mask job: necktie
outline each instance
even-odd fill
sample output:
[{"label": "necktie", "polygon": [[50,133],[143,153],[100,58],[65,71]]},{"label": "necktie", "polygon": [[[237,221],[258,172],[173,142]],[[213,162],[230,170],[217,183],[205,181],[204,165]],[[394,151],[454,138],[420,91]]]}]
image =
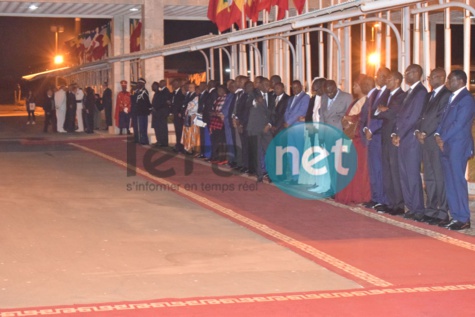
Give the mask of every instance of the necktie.
[{"label": "necktie", "polygon": [[333,99],[329,99],[328,102],[327,109],[330,110],[333,102]]},{"label": "necktie", "polygon": [[267,93],[263,93],[263,99],[265,100],[266,106],[268,106]]},{"label": "necktie", "polygon": [[433,99],[435,95],[435,91],[432,91],[431,94],[429,101],[429,102],[433,100],[431,99]]},{"label": "necktie", "polygon": [[406,96],[403,101],[403,104],[405,104],[412,91],[412,88],[411,88],[406,92]]}]

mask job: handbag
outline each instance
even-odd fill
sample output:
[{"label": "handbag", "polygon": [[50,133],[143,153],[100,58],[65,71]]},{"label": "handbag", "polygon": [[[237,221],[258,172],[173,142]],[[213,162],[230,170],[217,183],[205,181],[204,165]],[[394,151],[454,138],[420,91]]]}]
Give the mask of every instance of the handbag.
[{"label": "handbag", "polygon": [[206,127],[207,125],[208,124],[203,121],[203,117],[202,114],[198,114],[195,118],[193,123],[195,123],[193,124],[199,127]]}]

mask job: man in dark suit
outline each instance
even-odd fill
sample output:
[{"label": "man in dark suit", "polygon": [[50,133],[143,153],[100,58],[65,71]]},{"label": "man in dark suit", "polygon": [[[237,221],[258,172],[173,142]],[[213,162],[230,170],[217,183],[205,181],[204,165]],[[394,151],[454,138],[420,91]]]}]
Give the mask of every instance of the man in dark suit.
[{"label": "man in dark suit", "polygon": [[437,68],[433,70],[428,78],[429,83],[432,88],[432,92],[427,97],[414,134],[419,141],[422,153],[422,159],[424,170],[424,179],[426,195],[427,195],[425,212],[423,217],[419,216],[415,220],[423,221],[432,224],[438,224],[442,221],[446,222],[449,218],[448,213],[448,208],[445,191],[444,179],[439,154],[439,149],[435,141],[434,134],[442,118],[442,115],[451,93],[445,86],[446,74],[444,69]]},{"label": "man in dark suit", "polygon": [[247,135],[245,134],[244,125],[247,119],[246,116],[249,114],[245,112],[246,107],[246,103],[248,96],[244,89],[245,86],[249,80],[246,76],[241,75],[237,76],[235,81],[237,89],[235,93],[236,97],[230,109],[233,127],[233,131],[235,151],[236,169],[243,173],[249,171],[248,147],[247,142]]},{"label": "man in dark suit", "polygon": [[151,111],[151,104],[148,91],[145,87],[146,82],[144,78],[139,78],[137,82],[137,117],[139,137],[139,143],[143,145],[149,145],[148,132],[148,117]]},{"label": "man in dark suit", "polygon": [[181,140],[183,129],[184,120],[182,114],[182,110],[185,96],[182,92],[181,87],[181,81],[177,79],[172,81],[172,87],[173,89],[171,105],[171,111],[173,115],[174,126],[175,130],[176,142],[174,149],[174,151],[179,152],[183,151],[183,145],[181,144]]},{"label": "man in dark suit", "polygon": [[265,154],[272,139],[272,133],[271,131],[272,123],[271,115],[275,106],[275,101],[269,92],[269,90],[271,83],[267,78],[263,78],[259,84],[259,88],[256,92],[250,111],[247,127],[249,138],[250,161],[252,160],[256,170],[257,178],[257,182],[262,182],[265,171]]},{"label": "man in dark suit", "polygon": [[211,119],[210,114],[212,110],[214,103],[218,97],[217,89],[216,88],[218,83],[214,80],[210,80],[207,85],[205,82],[203,86],[200,83],[200,89],[203,89],[200,96],[199,104],[198,113],[202,114],[202,119],[208,126],[200,128],[201,146],[201,152],[200,157],[206,157],[211,158],[211,148],[212,150],[211,140],[209,132],[209,128]]},{"label": "man in dark suit", "polygon": [[162,79],[159,83],[155,82],[152,85],[152,90],[154,91],[154,95],[152,101],[152,128],[154,128],[156,139],[157,141],[156,146],[163,147],[168,147],[168,124],[167,120],[170,113],[170,109],[169,106],[171,93],[166,86],[166,81]]},{"label": "man in dark suit", "polygon": [[375,114],[377,118],[382,119],[383,121],[381,129],[382,153],[383,188],[387,198],[387,206],[383,207],[377,208],[378,212],[387,213],[393,215],[397,215],[404,214],[404,201],[401,188],[398,160],[398,147],[394,146],[391,139],[391,135],[393,131],[397,114],[405,96],[405,92],[400,87],[403,80],[402,74],[396,71],[392,71],[387,78],[387,89],[390,93],[387,104],[387,106],[379,106]]},{"label": "man in dark suit", "polygon": [[[299,122],[299,118],[305,116],[310,98],[303,90],[303,86],[299,80],[294,80],[292,83],[292,88],[293,96],[289,98],[287,107],[286,111],[284,115],[284,128],[287,128]],[[294,128],[298,129],[292,133],[289,134],[288,141],[288,145],[297,148],[298,152],[301,156],[303,152],[304,142],[304,138],[302,137],[304,134],[303,125]],[[295,172],[294,168],[292,168],[291,178],[290,183],[292,185],[298,185],[298,180],[299,174]],[[293,166],[301,164],[299,159],[299,162],[288,162]],[[301,133],[298,130],[302,130]]]},{"label": "man in dark suit", "polygon": [[449,223],[442,223],[438,225],[451,230],[461,230],[470,228],[470,212],[468,202],[468,188],[465,173],[468,159],[473,155],[474,146],[472,132],[472,128],[475,111],[475,102],[470,92],[466,89],[467,81],[467,74],[461,70],[454,70],[449,74],[447,82],[447,88],[452,92],[448,104],[445,109],[441,122],[435,133],[435,138],[440,150],[440,157],[444,174],[445,180],[447,199],[452,219]]},{"label": "man in dark suit", "polygon": [[275,83],[273,94],[275,97],[274,103],[275,105],[272,115],[272,132],[274,136],[278,134],[283,128],[285,118],[284,118],[288,103],[289,96],[285,92],[285,88],[283,83]]},{"label": "man in dark suit", "polygon": [[376,95],[374,100],[372,103],[366,118],[366,126],[363,127],[368,146],[368,166],[371,190],[371,200],[377,203],[372,207],[379,211],[386,211],[388,202],[386,194],[384,190],[383,181],[382,148],[381,131],[383,120],[374,115],[379,106],[386,106],[389,98],[390,92],[386,85],[387,78],[391,72],[387,67],[382,67],[377,72],[375,82],[380,88]]},{"label": "man in dark suit", "polygon": [[112,126],[112,91],[108,86],[108,82],[104,82],[103,85],[103,89],[102,102],[105,112],[106,122],[106,126],[107,126],[105,130],[108,130],[108,126]]},{"label": "man in dark suit", "polygon": [[399,171],[401,183],[401,187],[405,204],[408,210],[404,215],[404,218],[411,219],[424,212],[424,205],[422,185],[422,181],[420,176],[421,166],[421,153],[419,143],[414,134],[416,124],[420,116],[427,94],[427,90],[420,81],[423,73],[421,66],[416,64],[411,64],[406,69],[405,74],[405,81],[410,87],[406,93],[401,107],[396,116],[396,122],[395,127],[391,136],[393,144],[398,147]]}]

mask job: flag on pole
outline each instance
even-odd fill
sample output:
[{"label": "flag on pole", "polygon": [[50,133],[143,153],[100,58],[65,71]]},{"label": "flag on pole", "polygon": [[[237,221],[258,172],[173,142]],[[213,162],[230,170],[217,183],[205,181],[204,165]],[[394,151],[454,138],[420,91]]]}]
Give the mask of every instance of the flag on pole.
[{"label": "flag on pole", "polygon": [[288,5],[288,0],[272,0],[272,5],[278,6],[277,7],[278,12],[277,16],[277,20],[282,20],[285,16],[285,15],[289,8]]},{"label": "flag on pole", "polygon": [[293,0],[295,6],[297,10],[298,14],[302,14],[304,6],[305,6],[305,0]]},{"label": "flag on pole", "polygon": [[239,27],[239,29],[243,29],[246,28],[245,4],[246,0],[233,0],[231,7],[232,17],[230,18],[234,21],[232,22],[237,24]]},{"label": "flag on pole", "polygon": [[[210,0],[208,7],[208,13],[207,15],[210,20],[216,24],[220,32],[227,30],[231,27],[233,23],[237,22],[236,16],[237,12],[232,8],[233,4],[232,0]],[[239,19],[241,15],[239,12]]]}]

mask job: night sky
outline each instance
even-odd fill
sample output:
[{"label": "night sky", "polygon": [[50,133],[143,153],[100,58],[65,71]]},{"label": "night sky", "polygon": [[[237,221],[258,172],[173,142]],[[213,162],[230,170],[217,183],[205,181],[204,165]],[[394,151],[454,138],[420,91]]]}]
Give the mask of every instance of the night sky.
[{"label": "night sky", "polygon": [[[66,41],[74,37],[74,19],[30,18],[8,17],[0,17],[0,41],[3,47],[0,51],[0,104],[5,102],[5,96],[10,97],[13,88],[23,75],[42,71],[53,68],[51,63],[55,45],[54,33],[49,30],[51,25],[63,25],[66,31],[59,35],[59,47]],[[198,22],[188,21],[165,21],[165,44],[176,42],[211,33],[217,34],[217,28],[213,23],[202,21]],[[195,52],[166,57],[165,67],[184,71],[195,72],[204,71],[204,62],[200,52]],[[453,64],[462,64],[462,49],[460,49],[463,45],[461,33],[463,33],[462,26],[452,26],[453,55]],[[84,32],[106,24],[110,20],[100,19],[81,19],[81,30]],[[437,66],[441,66],[443,62],[443,26],[437,28]],[[475,55],[475,41],[472,41],[472,55]],[[358,35],[354,33],[353,40],[357,39]],[[355,49],[353,54],[358,55]],[[353,28],[357,32],[358,28]]]}]

